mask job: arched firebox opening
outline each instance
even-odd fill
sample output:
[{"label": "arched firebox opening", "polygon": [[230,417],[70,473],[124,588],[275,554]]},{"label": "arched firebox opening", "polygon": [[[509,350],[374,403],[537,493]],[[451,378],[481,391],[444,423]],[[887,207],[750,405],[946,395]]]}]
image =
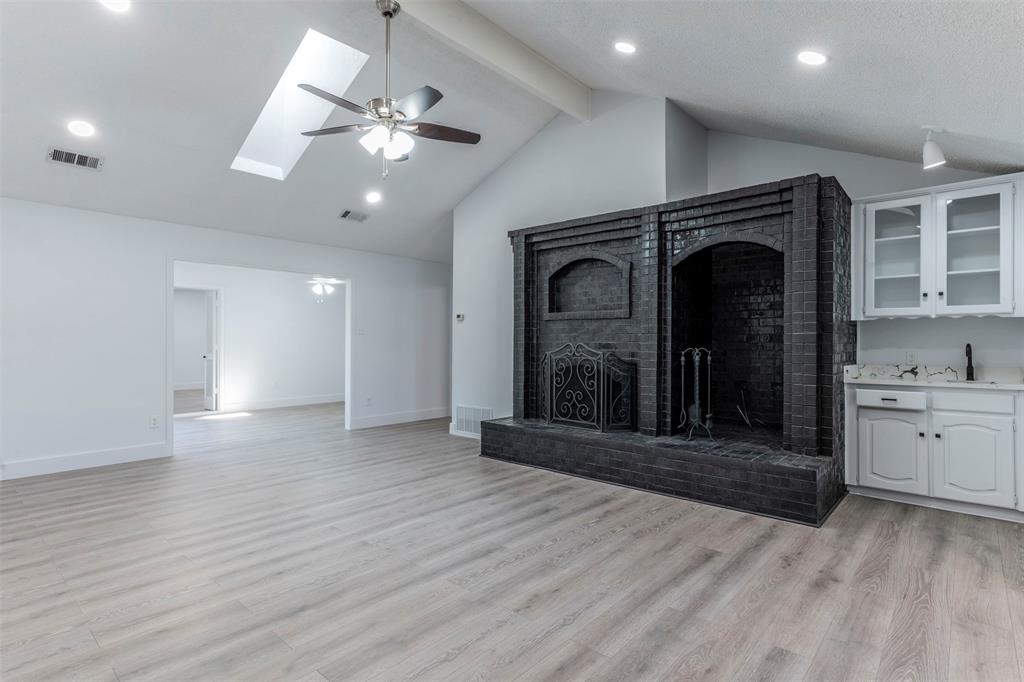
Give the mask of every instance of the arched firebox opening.
[{"label": "arched firebox opening", "polygon": [[673,433],[706,437],[709,429],[713,437],[741,438],[781,445],[783,426],[784,382],[784,318],[785,262],[783,253],[760,243],[734,241],[717,243],[697,251],[679,261],[672,269],[672,419]]}]

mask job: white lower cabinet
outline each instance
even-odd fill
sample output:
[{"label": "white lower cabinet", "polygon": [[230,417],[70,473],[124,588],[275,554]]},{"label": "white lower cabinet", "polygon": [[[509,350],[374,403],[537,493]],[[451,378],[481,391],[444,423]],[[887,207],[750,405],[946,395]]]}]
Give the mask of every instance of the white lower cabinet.
[{"label": "white lower cabinet", "polygon": [[928,495],[928,457],[927,416],[924,412],[861,408],[858,415],[859,471],[860,485],[924,495]]},{"label": "white lower cabinet", "polygon": [[933,448],[931,462],[932,495],[941,498],[1011,508],[1014,504],[1014,438],[1012,417],[949,412],[932,412]]},{"label": "white lower cabinet", "polygon": [[1016,508],[1024,474],[1019,468],[1024,465],[1024,440],[1015,430],[1015,420],[1020,418],[1011,393],[973,393],[947,390],[916,392],[878,388],[855,390],[857,443],[855,473],[858,486],[1001,508]]}]

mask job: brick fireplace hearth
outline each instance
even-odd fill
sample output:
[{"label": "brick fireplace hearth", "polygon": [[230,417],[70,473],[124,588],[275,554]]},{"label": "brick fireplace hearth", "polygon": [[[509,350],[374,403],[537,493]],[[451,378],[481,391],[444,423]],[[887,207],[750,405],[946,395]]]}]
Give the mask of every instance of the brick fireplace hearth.
[{"label": "brick fireplace hearth", "polygon": [[[849,199],[835,179],[812,175],[712,195],[510,232],[514,254],[514,413],[511,418],[483,423],[480,454],[818,525],[843,494],[842,366],[855,360],[855,327],[849,318]],[[552,420],[553,407],[552,357],[565,364],[566,347],[612,364],[631,379],[626,398],[594,393],[593,402],[629,409],[629,420],[612,432],[588,421]],[[581,381],[568,394],[574,406],[589,409],[587,386],[611,386],[603,378],[592,383]],[[695,370],[682,353],[687,348],[703,348],[702,364]],[[713,440],[701,429],[693,430],[694,420],[710,427]]]}]

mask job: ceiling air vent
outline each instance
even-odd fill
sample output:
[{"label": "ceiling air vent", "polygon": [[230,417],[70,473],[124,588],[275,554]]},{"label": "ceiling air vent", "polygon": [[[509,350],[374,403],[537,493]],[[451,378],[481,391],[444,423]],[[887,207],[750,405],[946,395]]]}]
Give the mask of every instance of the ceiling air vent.
[{"label": "ceiling air vent", "polygon": [[90,156],[56,148],[50,148],[47,155],[48,159],[53,162],[95,170],[100,170],[103,164],[103,157],[98,157]]},{"label": "ceiling air vent", "polygon": [[362,223],[369,217],[368,214],[347,209],[338,214],[340,219]]}]

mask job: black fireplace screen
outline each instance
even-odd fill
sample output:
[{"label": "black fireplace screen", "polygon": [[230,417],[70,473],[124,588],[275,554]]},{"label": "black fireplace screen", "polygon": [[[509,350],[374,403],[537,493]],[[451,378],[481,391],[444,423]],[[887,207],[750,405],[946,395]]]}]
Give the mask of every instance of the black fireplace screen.
[{"label": "black fireplace screen", "polygon": [[636,430],[634,396],[636,373],[635,364],[621,359],[613,353],[597,351],[581,343],[569,344],[545,354],[542,363],[543,387],[541,413],[548,422],[602,431],[621,430]]}]

